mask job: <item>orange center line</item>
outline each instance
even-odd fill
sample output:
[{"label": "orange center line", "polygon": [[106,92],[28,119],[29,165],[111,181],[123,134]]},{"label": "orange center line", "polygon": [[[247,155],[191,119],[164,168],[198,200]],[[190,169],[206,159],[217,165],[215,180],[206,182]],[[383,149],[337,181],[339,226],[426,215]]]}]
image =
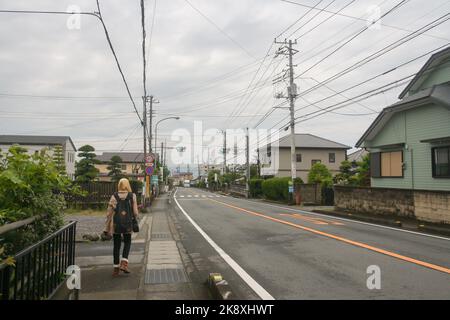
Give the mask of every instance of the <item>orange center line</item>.
[{"label": "orange center line", "polygon": [[408,262],[424,267],[445,273],[450,274],[450,269],[445,267],[440,266],[419,260],[405,256],[360,242],[355,241],[338,236],[318,230],[303,226],[283,220],[275,218],[256,212],[242,208],[219,201],[211,199],[207,199],[209,200],[223,205],[237,210],[241,211],[273,221],[307,231],[316,234],[349,244],[355,246],[379,253]]},{"label": "orange center line", "polygon": [[293,214],[293,216],[301,216],[305,218],[305,219],[309,219],[317,221],[324,222],[335,225],[344,225],[343,223],[337,222],[330,220],[322,218],[309,217],[309,216],[298,214]]},{"label": "orange center line", "polygon": [[327,224],[329,223],[325,222],[311,218],[296,214],[281,214],[279,215],[291,217],[298,219],[305,220],[311,222],[315,224],[322,225],[329,225]]}]

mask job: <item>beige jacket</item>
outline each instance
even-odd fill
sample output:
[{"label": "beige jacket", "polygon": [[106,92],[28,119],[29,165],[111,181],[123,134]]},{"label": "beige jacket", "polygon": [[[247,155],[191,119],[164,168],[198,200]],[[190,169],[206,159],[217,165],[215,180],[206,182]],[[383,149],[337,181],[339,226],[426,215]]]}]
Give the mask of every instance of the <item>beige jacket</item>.
[{"label": "beige jacket", "polygon": [[[105,227],[105,231],[109,233],[109,234],[113,234],[114,232],[113,218],[116,206],[117,206],[117,202],[116,198],[112,195],[108,205],[106,220]],[[137,199],[135,194],[133,192],[133,212],[135,217],[138,218],[139,213],[138,210]],[[127,196],[129,192],[119,192],[119,197],[124,200]]]}]

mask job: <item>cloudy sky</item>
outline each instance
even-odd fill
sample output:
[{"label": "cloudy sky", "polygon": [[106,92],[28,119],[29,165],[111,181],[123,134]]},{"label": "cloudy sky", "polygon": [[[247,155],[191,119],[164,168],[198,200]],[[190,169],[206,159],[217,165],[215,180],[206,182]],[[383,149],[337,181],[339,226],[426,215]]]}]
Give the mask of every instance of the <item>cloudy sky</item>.
[{"label": "cloudy sky", "polygon": [[[295,48],[299,51],[294,57],[296,82],[301,93],[391,44],[395,44],[405,36],[450,12],[450,0],[410,0],[381,19],[381,24],[363,32],[341,48],[344,42],[367,26],[366,19],[379,13],[384,14],[402,1],[398,0],[353,1],[349,0],[293,0],[298,3],[340,13],[336,15],[277,0],[173,0],[169,1],[145,0],[146,26],[149,55],[148,91],[161,102],[155,105],[156,121],[171,115],[181,116],[181,120],[164,122],[159,129],[159,142],[166,138],[170,146],[178,145],[172,135],[187,131],[193,135],[194,121],[201,121],[207,140],[220,129],[253,128],[266,113],[283,100],[273,98],[276,93],[286,91],[286,82],[271,83],[286,67],[286,56],[274,56],[279,46],[272,43],[276,36],[279,40],[299,38]],[[70,135],[78,146],[89,143],[99,151],[142,151],[142,132],[99,21],[93,16],[81,16],[79,29],[68,29],[67,15],[0,14],[0,134]],[[304,95],[296,101],[296,116],[301,117],[410,75],[417,71],[428,58],[429,54],[376,79],[316,104],[311,104],[445,45],[450,42],[450,25],[448,21],[410,40],[351,72]],[[102,15],[139,112],[142,112],[142,39],[139,0],[100,0]],[[313,134],[353,146],[381,109],[395,102],[404,84],[392,90],[297,124],[296,132]],[[95,0],[43,1],[0,0],[0,9],[65,11],[75,5],[85,12],[96,12]],[[257,128],[279,128],[286,123],[287,109],[275,109]],[[211,149],[218,151],[219,137],[211,145]]]}]

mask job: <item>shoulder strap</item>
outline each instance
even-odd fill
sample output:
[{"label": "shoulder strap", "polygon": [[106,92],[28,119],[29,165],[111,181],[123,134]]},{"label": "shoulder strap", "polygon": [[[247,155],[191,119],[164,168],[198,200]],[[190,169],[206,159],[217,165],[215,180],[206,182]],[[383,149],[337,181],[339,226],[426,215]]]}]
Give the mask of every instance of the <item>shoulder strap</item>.
[{"label": "shoulder strap", "polygon": [[120,200],[121,200],[117,192],[116,191],[113,195],[115,198],[118,203]]}]

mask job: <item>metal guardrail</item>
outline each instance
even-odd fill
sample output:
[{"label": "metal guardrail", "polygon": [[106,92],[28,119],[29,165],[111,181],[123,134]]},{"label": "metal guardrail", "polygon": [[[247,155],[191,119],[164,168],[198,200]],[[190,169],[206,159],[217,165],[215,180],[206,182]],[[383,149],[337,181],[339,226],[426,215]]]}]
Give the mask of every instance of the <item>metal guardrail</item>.
[{"label": "metal guardrail", "polygon": [[35,244],[14,255],[15,265],[10,265],[4,264],[0,265],[0,300],[40,300],[49,298],[65,279],[65,273],[68,266],[74,265],[75,259],[75,243],[76,221],[73,221],[56,232]]}]

